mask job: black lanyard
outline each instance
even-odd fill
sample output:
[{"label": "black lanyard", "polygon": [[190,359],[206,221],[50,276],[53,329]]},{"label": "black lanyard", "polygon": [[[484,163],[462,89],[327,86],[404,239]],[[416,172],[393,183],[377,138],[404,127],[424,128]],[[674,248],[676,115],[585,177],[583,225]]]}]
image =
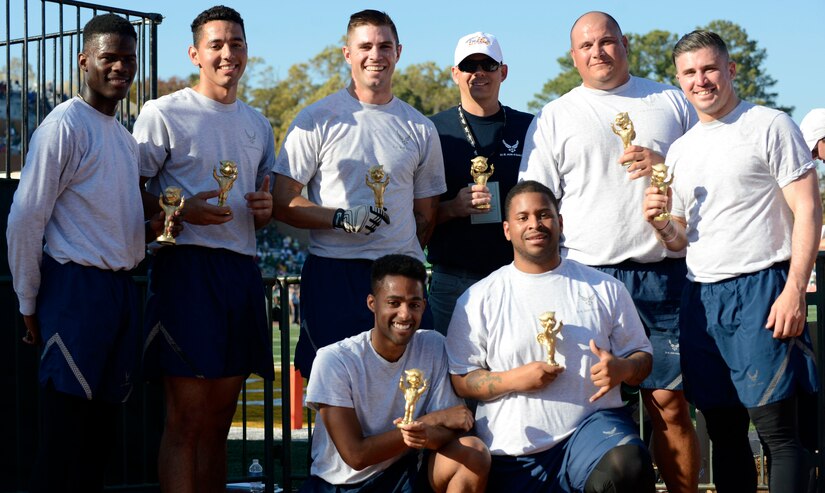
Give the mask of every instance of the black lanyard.
[{"label": "black lanyard", "polygon": [[[464,115],[461,104],[460,103],[457,107],[459,119],[468,142],[473,147],[474,156],[479,156],[478,151],[477,142],[471,128]],[[494,143],[495,143],[497,149],[499,145],[498,142],[503,135],[507,120],[506,110],[504,106],[500,105],[504,118],[503,124],[497,133]],[[489,157],[492,157],[497,151],[493,151]]]}]

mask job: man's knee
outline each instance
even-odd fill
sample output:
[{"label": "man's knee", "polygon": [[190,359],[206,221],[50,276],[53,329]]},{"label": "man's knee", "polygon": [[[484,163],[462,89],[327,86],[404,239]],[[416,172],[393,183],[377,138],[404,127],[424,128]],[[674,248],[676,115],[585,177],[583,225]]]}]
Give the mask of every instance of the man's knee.
[{"label": "man's knee", "polygon": [[478,437],[472,436],[465,436],[458,440],[461,445],[463,460],[459,462],[472,471],[479,473],[484,472],[485,478],[489,471],[491,463],[491,456],[487,447]]},{"label": "man's knee", "polygon": [[585,487],[585,493],[653,493],[655,489],[655,476],[652,465],[652,460],[645,446],[628,444],[616,447],[607,452],[600,460],[588,478]]},{"label": "man's knee", "polygon": [[431,484],[436,491],[446,491],[448,484],[453,483],[459,484],[466,491],[483,491],[489,474],[491,458],[488,448],[479,438],[472,436],[464,436],[442,447],[434,457],[431,466],[430,476]]},{"label": "man's knee", "polygon": [[670,426],[692,426],[688,404],[682,391],[675,391],[660,389],[654,390],[644,390],[645,394],[645,403],[648,410],[655,417],[657,416],[666,424]]}]

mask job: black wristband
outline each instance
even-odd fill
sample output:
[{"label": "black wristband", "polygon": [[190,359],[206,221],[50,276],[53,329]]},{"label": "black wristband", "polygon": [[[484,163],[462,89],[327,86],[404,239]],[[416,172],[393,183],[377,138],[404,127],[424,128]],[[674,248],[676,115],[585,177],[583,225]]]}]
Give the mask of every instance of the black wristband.
[{"label": "black wristband", "polygon": [[343,228],[343,218],[345,213],[345,209],[340,208],[336,210],[332,222],[333,229],[334,228],[340,229]]}]

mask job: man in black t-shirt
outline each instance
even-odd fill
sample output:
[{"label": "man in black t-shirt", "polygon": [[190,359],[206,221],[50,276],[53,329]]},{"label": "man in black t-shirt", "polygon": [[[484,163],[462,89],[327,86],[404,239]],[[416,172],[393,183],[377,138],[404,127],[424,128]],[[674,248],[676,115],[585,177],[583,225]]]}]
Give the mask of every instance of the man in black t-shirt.
[{"label": "man in black t-shirt", "polygon": [[[436,227],[428,245],[428,261],[434,266],[428,301],[433,314],[435,329],[445,335],[457,298],[471,285],[513,260],[512,248],[502,233],[502,200],[516,183],[525,135],[533,116],[502,105],[498,100],[500,86],[508,74],[508,66],[504,64],[501,48],[496,37],[488,33],[476,32],[461,38],[456,46],[452,76],[460,91],[460,104],[431,117],[438,131],[444,158],[445,173],[448,190],[441,196],[436,221]],[[485,184],[472,184],[471,161],[478,157],[486,158],[491,174]]]}]

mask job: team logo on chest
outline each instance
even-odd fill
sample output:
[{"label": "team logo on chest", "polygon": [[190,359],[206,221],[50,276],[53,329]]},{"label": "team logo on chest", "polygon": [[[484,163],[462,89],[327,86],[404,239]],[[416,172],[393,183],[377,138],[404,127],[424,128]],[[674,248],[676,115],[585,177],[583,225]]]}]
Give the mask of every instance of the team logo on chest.
[{"label": "team logo on chest", "polygon": [[396,129],[394,130],[399,139],[399,149],[406,149],[408,142],[409,144],[412,140],[412,136],[403,132],[399,131]]},{"label": "team logo on chest", "polygon": [[507,152],[501,155],[520,157],[522,155],[518,151],[520,141],[518,140],[512,145],[508,143],[502,138],[502,143],[506,149]]}]

